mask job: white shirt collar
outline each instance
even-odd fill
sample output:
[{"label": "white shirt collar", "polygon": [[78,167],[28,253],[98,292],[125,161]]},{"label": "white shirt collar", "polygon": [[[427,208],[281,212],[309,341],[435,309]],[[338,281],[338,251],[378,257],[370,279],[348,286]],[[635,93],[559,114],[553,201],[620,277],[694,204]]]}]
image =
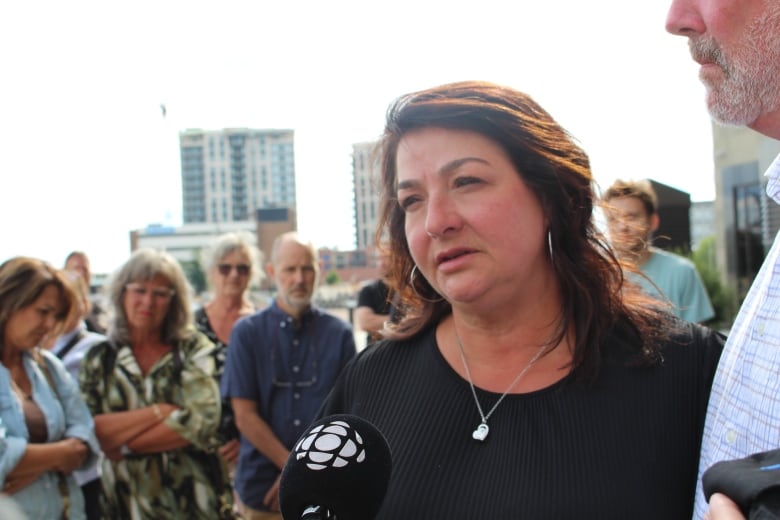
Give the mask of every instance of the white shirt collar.
[{"label": "white shirt collar", "polygon": [[768,196],[780,204],[780,155],[778,155],[767,170],[765,175],[768,179],[766,190]]}]

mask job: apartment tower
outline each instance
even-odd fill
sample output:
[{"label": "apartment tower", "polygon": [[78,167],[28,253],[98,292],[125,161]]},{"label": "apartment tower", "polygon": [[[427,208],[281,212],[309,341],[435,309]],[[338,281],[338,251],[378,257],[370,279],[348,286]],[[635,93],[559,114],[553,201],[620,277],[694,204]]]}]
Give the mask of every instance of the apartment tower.
[{"label": "apartment tower", "polygon": [[358,250],[366,250],[375,246],[375,236],[380,210],[380,167],[378,154],[375,154],[376,142],[353,143],[353,157],[354,210],[356,237],[356,246]]},{"label": "apartment tower", "polygon": [[183,224],[250,221],[254,219],[256,210],[260,208],[296,208],[296,197],[294,151],[294,131],[287,129],[253,129],[239,128],[212,131],[196,129],[186,130],[180,133],[180,143],[182,175]]}]

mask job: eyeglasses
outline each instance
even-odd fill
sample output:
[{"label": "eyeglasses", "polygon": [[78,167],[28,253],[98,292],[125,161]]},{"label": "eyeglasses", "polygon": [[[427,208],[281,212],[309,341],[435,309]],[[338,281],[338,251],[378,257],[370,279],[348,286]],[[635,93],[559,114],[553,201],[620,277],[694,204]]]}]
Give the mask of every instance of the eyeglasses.
[{"label": "eyeglasses", "polygon": [[217,266],[219,273],[223,276],[229,276],[233,269],[235,269],[239,276],[248,276],[251,267],[247,264],[230,264],[224,263]]},{"label": "eyeglasses", "polygon": [[130,283],[125,286],[126,290],[132,295],[139,298],[143,298],[149,293],[151,293],[152,297],[157,300],[166,301],[171,299],[175,293],[175,290],[167,287],[159,287],[151,289],[139,283]]}]

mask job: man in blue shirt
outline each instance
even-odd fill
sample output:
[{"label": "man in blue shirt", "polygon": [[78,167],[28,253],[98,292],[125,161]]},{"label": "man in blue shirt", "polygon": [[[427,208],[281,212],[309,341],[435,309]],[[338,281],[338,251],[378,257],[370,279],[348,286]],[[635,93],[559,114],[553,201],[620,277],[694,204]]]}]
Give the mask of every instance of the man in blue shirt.
[{"label": "man in blue shirt", "polygon": [[348,323],[313,306],[311,301],[319,273],[317,254],[311,243],[303,242],[295,232],[279,236],[274,243],[267,273],[276,284],[277,296],[268,308],[242,319],[234,326],[229,343],[226,365],[222,380],[222,393],[231,399],[241,437],[241,443],[235,482],[241,512],[246,519],[279,519],[278,489],[280,473],[288,457],[289,451],[313,420],[319,408],[345,364],[356,355],[356,349],[352,329]]}]

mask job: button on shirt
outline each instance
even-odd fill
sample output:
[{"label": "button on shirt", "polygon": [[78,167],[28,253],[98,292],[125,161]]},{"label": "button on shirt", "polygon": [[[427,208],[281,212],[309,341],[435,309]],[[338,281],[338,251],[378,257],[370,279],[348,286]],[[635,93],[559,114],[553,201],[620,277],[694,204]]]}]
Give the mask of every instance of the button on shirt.
[{"label": "button on shirt", "polygon": [[[729,335],[714,379],[705,426],[697,487],[694,518],[702,518],[708,507],[702,491],[701,476],[706,469],[718,461],[740,458],[759,452],[780,448],[780,335],[780,233],[776,238],[740,309]],[[780,155],[765,173],[768,177],[767,194],[780,203]]]},{"label": "button on shirt", "polygon": [[[256,403],[260,417],[269,425],[282,444],[290,450],[314,419],[319,408],[345,365],[356,353],[353,332],[348,323],[317,308],[313,308],[303,314],[297,327],[293,318],[281,310],[274,302],[270,307],[237,322],[231,334],[226,365],[221,384],[223,395],[251,400]],[[264,510],[263,497],[279,475],[279,469],[263,455],[242,435],[235,487],[242,501],[251,508]]]}]

